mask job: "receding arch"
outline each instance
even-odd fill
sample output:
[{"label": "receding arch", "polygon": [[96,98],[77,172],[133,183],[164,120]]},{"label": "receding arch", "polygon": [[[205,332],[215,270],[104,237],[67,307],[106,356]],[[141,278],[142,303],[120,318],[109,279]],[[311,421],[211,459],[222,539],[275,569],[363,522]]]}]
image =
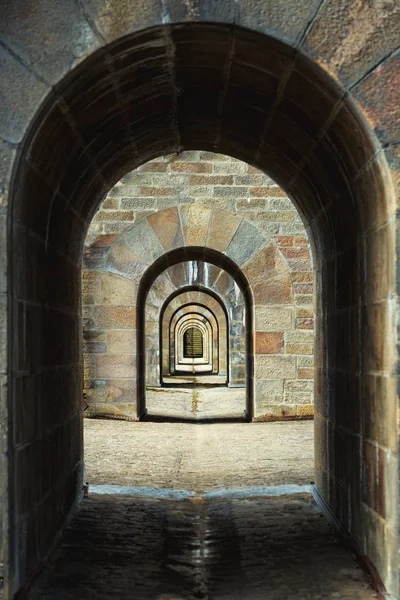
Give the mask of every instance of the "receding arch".
[{"label": "receding arch", "polygon": [[246,368],[247,372],[246,383],[246,419],[251,421],[253,414],[254,382],[253,327],[253,301],[250,287],[246,278],[238,266],[226,255],[208,248],[187,246],[166,253],[157,259],[149,269],[144,273],[139,286],[137,300],[137,337],[138,359],[138,418],[142,417],[146,413],[145,398],[145,355],[144,351],[145,343],[145,309],[146,297],[153,283],[160,274],[168,268],[185,260],[204,260],[223,269],[232,276],[238,285],[243,295],[245,303],[246,339]]},{"label": "receding arch", "polygon": [[[182,340],[180,339],[181,333],[189,320],[202,322],[207,329],[207,344],[204,344],[205,352],[204,357],[211,366],[211,372],[217,372],[219,361],[218,354],[219,350],[218,327],[218,323],[214,315],[204,307],[205,311],[201,312],[202,306],[201,304],[194,305],[188,304],[171,316],[170,325],[170,348],[174,339],[176,345],[176,349],[181,355],[181,346]],[[172,361],[170,362],[172,374]],[[177,312],[181,313],[178,316]],[[170,351],[170,357],[172,352]]]},{"label": "receding arch", "polygon": [[[288,193],[305,219],[314,249],[318,298],[316,308],[316,430],[319,447],[343,448],[359,462],[334,461],[333,453],[321,451],[317,456],[316,480],[321,493],[337,517],[377,565],[388,587],[396,593],[397,517],[389,499],[398,498],[395,477],[386,477],[386,489],[368,491],[365,480],[378,466],[370,445],[383,448],[382,472],[393,473],[398,459],[390,430],[389,413],[380,414],[381,404],[395,412],[396,397],[393,381],[395,368],[395,257],[394,196],[384,154],[352,97],[317,64],[304,56],[295,42],[292,47],[267,35],[237,27],[232,17],[229,26],[211,23],[162,25],[122,37],[85,60],[52,89],[26,131],[13,172],[10,196],[9,230],[14,235],[9,254],[9,364],[8,401],[10,432],[8,449],[10,490],[10,567],[16,591],[46,551],[78,494],[82,481],[80,398],[80,367],[79,264],[85,229],[105,192],[128,170],[162,153],[196,148],[230,154],[266,170]],[[23,426],[20,405],[47,416],[37,439],[50,465],[32,480],[34,454],[29,452],[30,436],[18,447],[15,441]],[[23,492],[37,500],[24,513],[32,539],[39,538],[36,531],[45,522],[38,551],[20,550],[18,539],[23,514],[19,504]],[[42,491],[48,471],[52,472],[51,500],[57,508],[50,516]],[[71,456],[69,465],[60,470],[60,457],[47,452],[56,438],[62,455]],[[54,350],[50,337],[56,328],[65,342]],[[55,386],[62,411],[52,411]],[[386,266],[385,277],[373,279],[382,261]],[[29,389],[24,386],[26,372],[33,376]],[[389,540],[385,549],[377,545],[380,538]],[[53,384],[62,371],[63,386]],[[142,68],[143,47],[148,63]]]}]

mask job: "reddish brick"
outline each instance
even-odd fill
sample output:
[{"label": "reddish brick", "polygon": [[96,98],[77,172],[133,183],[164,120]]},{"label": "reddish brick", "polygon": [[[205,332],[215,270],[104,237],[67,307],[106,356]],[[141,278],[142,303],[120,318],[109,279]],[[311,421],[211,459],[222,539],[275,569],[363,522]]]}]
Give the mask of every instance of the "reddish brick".
[{"label": "reddish brick", "polygon": [[285,246],[283,247],[292,246],[293,244],[293,237],[291,236],[275,236],[274,240],[275,239],[279,247],[280,246]]},{"label": "reddish brick", "polygon": [[252,196],[261,197],[286,197],[286,193],[282,189],[278,187],[273,187],[264,186],[260,187],[249,187],[249,194]]},{"label": "reddish brick", "polygon": [[282,248],[281,253],[287,258],[310,258],[310,256],[308,248],[301,247],[299,248]]},{"label": "reddish brick", "polygon": [[282,353],[283,349],[283,332],[255,332],[255,350],[256,354],[277,354]]},{"label": "reddish brick", "polygon": [[185,162],[175,162],[171,164],[171,170],[179,172],[198,173],[211,173],[213,169],[212,163],[203,162],[199,163],[191,162],[193,163]]},{"label": "reddish brick", "polygon": [[294,239],[293,244],[294,242],[294,246],[308,246],[307,238],[304,236],[295,236]]},{"label": "reddish brick", "polygon": [[218,175],[192,175],[189,179],[190,185],[233,185],[233,175],[226,176]]},{"label": "reddish brick", "polygon": [[314,369],[312,368],[299,368],[298,371],[298,378],[301,379],[313,379],[314,375]]},{"label": "reddish brick", "polygon": [[292,278],[293,282],[313,282],[313,273],[309,272],[292,272]]},{"label": "reddish brick", "polygon": [[137,170],[140,172],[155,172],[157,173],[162,172],[166,172],[168,167],[168,164],[163,162],[151,162],[143,165]]},{"label": "reddish brick", "polygon": [[108,234],[104,235],[98,235],[93,245],[96,246],[105,247],[110,246],[114,243],[118,236],[119,235],[113,234]]}]

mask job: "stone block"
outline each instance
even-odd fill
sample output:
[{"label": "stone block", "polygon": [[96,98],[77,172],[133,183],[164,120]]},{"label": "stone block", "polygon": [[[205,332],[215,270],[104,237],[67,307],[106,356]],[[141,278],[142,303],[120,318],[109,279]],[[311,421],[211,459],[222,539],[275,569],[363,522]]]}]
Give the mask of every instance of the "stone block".
[{"label": "stone block", "polygon": [[[101,33],[108,43],[113,41],[135,31],[158,25],[162,22],[162,5],[161,0],[147,0],[144,3],[132,5],[131,0],[81,0],[85,11]],[[160,165],[167,166],[166,164],[153,162],[152,167],[154,168]],[[147,43],[145,39],[142,43]],[[144,164],[141,169],[146,166]]]},{"label": "stone block", "polygon": [[242,218],[232,213],[217,208],[212,211],[210,221],[207,245],[212,248],[221,252],[224,252],[229,245],[242,220]]},{"label": "stone block", "polygon": [[[0,209],[8,205],[8,196],[12,170],[16,154],[16,148],[3,140],[0,140]],[[6,239],[5,237],[1,237],[2,241]]]},{"label": "stone block", "polygon": [[123,330],[111,330],[107,332],[107,350],[108,354],[128,355],[132,355],[136,353],[136,330],[132,329],[127,329]]},{"label": "stone block", "polygon": [[261,408],[271,404],[279,404],[283,402],[283,388],[284,382],[281,380],[256,380],[255,385],[255,392],[256,404],[258,408]]},{"label": "stone block", "polygon": [[127,378],[131,379],[136,377],[136,356],[116,355],[97,355],[96,357],[97,377],[107,379]]},{"label": "stone block", "polygon": [[285,349],[287,354],[291,354],[312,355],[313,353],[313,344],[286,344]]},{"label": "stone block", "polygon": [[258,228],[246,221],[242,221],[239,226],[234,235],[233,238],[226,251],[226,255],[234,261],[238,266],[242,266],[247,262],[255,255],[266,245],[267,241]]},{"label": "stone block", "polygon": [[269,332],[278,331],[286,331],[293,328],[293,308],[289,307],[271,307],[255,306],[255,327],[256,331],[265,331]]},{"label": "stone block", "polygon": [[114,329],[118,328],[123,329],[132,329],[136,328],[136,307],[132,306],[96,306],[94,314],[94,320],[97,327],[108,329]]},{"label": "stone block", "polygon": [[[3,140],[12,144],[17,144],[21,141],[30,122],[37,109],[41,104],[50,89],[35,77],[33,73],[20,62],[2,45],[0,48],[0,61],[2,72],[2,76],[0,80],[0,95],[2,98],[2,113],[0,121],[0,134]],[[2,22],[5,26],[6,24],[2,18]]]},{"label": "stone block", "polygon": [[295,357],[284,355],[277,356],[261,355],[255,355],[255,375],[256,379],[278,379],[283,378],[288,379],[292,379],[296,377],[296,366]]},{"label": "stone block", "polygon": [[283,349],[283,333],[279,332],[255,332],[255,354],[278,354],[282,353]]},{"label": "stone block", "polygon": [[277,276],[288,270],[287,266],[275,245],[271,243],[269,243],[244,265],[242,269],[251,286],[262,283],[267,279]]},{"label": "stone block", "polygon": [[101,305],[124,305],[134,307],[136,304],[137,291],[138,287],[138,282],[123,277],[117,274],[110,272],[99,272],[98,274],[96,290],[95,296],[96,304]]},{"label": "stone block", "polygon": [[303,368],[298,368],[298,371],[297,371],[299,379],[313,379],[314,375],[314,369],[309,367],[301,367]]},{"label": "stone block", "polygon": [[148,217],[148,221],[166,252],[167,251],[183,245],[183,236],[177,207],[173,207],[153,214]]},{"label": "stone block", "polygon": [[302,405],[298,405],[296,408],[297,408],[297,416],[303,418],[310,418],[314,417],[314,405],[312,404],[306,404]]},{"label": "stone block", "polygon": [[262,306],[285,304],[291,304],[293,301],[293,294],[291,278],[289,273],[285,273],[274,278],[271,278],[263,282],[255,284],[253,287],[253,296],[255,305],[264,305]]},{"label": "stone block", "polygon": [[211,213],[211,208],[193,205],[188,206],[181,206],[179,209],[180,216],[185,245],[190,246],[205,246],[208,233],[209,224]]},{"label": "stone block", "polygon": [[312,381],[295,379],[296,380],[287,380],[285,383],[285,390],[289,391],[300,392],[304,392],[304,391],[312,393],[314,389],[314,385]]},{"label": "stone block", "polygon": [[126,246],[117,242],[112,249],[106,263],[105,268],[108,270],[121,275],[124,277],[134,280],[139,280],[140,278],[148,268],[149,263],[139,260],[137,256]]},{"label": "stone block", "polygon": [[152,263],[164,253],[164,250],[159,239],[150,225],[147,219],[143,218],[138,221],[128,230],[124,234],[121,239],[121,240],[141,262],[148,264]]},{"label": "stone block", "polygon": [[350,85],[359,80],[385,57],[389,51],[398,45],[399,8],[397,3],[389,2],[384,4],[376,3],[353,3],[349,5],[346,0],[337,0],[323,5],[304,42],[304,47],[311,56],[320,58],[327,64],[330,72],[334,72],[345,84]]},{"label": "stone block", "polygon": [[23,0],[17,0],[4,6],[0,26],[0,36],[4,43],[12,49],[23,61],[30,68],[48,82],[54,84],[58,82],[62,76],[101,45],[101,40],[91,26],[80,6],[72,0],[53,0],[50,4],[44,1],[38,0],[33,11],[27,11]]},{"label": "stone block", "polygon": [[297,392],[287,391],[285,389],[284,399],[285,403],[294,404],[310,404],[312,400],[312,393],[304,391]]},{"label": "stone block", "polygon": [[113,403],[117,402],[128,403],[136,403],[136,379],[123,380],[114,379],[108,382],[107,401]]},{"label": "stone block", "polygon": [[285,0],[242,0],[239,6],[239,13],[236,21],[238,25],[264,33],[271,34],[275,37],[292,43],[299,42],[308,24],[312,19],[320,3],[318,0],[301,0],[298,2],[290,3]]}]

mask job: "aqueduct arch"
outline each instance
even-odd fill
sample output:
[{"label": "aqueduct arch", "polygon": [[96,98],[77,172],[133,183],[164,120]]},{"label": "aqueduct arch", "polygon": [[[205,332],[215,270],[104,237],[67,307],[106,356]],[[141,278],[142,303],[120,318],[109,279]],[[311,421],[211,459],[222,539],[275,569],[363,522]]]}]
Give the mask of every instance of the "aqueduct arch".
[{"label": "aqueduct arch", "polygon": [[207,307],[214,316],[217,322],[219,354],[217,364],[218,372],[222,372],[225,377],[226,374],[226,382],[229,383],[230,379],[229,358],[230,344],[229,319],[227,309],[222,299],[215,291],[205,287],[200,284],[188,285],[176,290],[170,297],[166,299],[164,304],[161,308],[159,317],[161,332],[161,336],[160,345],[161,349],[160,356],[160,382],[168,372],[168,364],[163,360],[168,350],[167,344],[168,338],[168,329],[171,325],[173,319],[185,309],[190,306],[194,306],[198,305]]},{"label": "aqueduct arch", "polygon": [[[2,389],[3,437],[8,440],[2,459],[5,553],[6,596],[11,598],[47,552],[81,492],[83,466],[80,411],[81,367],[79,292],[80,257],[85,230],[103,194],[128,170],[162,153],[194,148],[231,154],[266,171],[286,190],[305,219],[314,247],[317,286],[316,393],[316,482],[320,493],[334,515],[376,565],[388,589],[397,594],[397,469],[395,309],[396,305],[395,260],[396,254],[395,197],[391,176],[398,171],[398,86],[393,85],[398,67],[398,7],[361,7],[354,10],[369,11],[368,22],[379,24],[370,35],[360,30],[358,51],[348,51],[351,23],[333,0],[304,7],[293,1],[281,9],[251,1],[244,4],[194,3],[191,10],[177,0],[161,7],[148,1],[121,19],[111,17],[101,4],[68,3],[69,27],[61,27],[64,44],[58,36],[45,35],[64,18],[50,2],[50,17],[42,2],[25,17],[15,2],[7,6],[2,50],[3,90],[6,103],[0,130],[3,161],[2,230],[8,253],[8,279],[4,260],[1,275],[3,320],[1,334],[8,353],[3,348]],[[51,343],[55,329],[64,343],[58,346]],[[78,54],[83,62],[70,72]],[[35,35],[24,25],[30,17]],[[339,54],[335,51],[337,38],[343,42]],[[77,43],[74,32],[82,33]]]}]

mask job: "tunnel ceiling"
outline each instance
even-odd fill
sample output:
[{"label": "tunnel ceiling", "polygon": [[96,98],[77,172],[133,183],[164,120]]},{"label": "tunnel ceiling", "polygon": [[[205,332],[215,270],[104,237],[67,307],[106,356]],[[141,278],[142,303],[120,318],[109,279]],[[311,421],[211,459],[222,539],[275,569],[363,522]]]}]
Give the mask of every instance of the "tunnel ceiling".
[{"label": "tunnel ceiling", "polygon": [[[375,152],[374,142],[367,137],[357,115],[343,93],[322,70],[295,50],[271,38],[241,28],[210,24],[180,24],[167,27],[156,27],[121,39],[92,55],[59,85],[43,107],[39,120],[31,129],[36,132],[27,141],[28,149],[25,167],[29,170],[27,185],[36,184],[43,191],[41,205],[36,211],[51,212],[51,235],[65,235],[59,223],[59,214],[69,210],[79,226],[93,216],[103,195],[123,174],[142,163],[161,154],[189,149],[204,149],[231,155],[257,166],[270,174],[296,201],[301,214],[309,223],[322,210],[329,213],[331,202],[343,202],[345,233],[357,226],[350,182]],[[39,213],[35,220],[46,223]],[[57,190],[54,203],[51,191]]]}]

